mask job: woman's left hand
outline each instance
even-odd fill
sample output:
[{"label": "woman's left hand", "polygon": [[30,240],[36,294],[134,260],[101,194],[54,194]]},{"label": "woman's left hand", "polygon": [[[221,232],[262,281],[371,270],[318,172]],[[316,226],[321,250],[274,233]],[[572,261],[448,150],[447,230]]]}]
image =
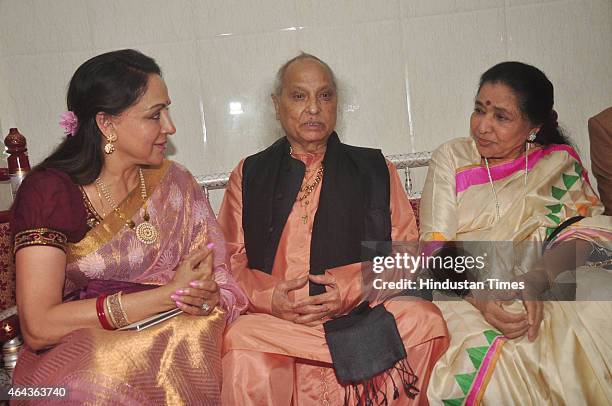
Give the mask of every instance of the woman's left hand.
[{"label": "woman's left hand", "polygon": [[527,333],[529,341],[534,341],[537,337],[539,329],[544,317],[544,307],[543,303],[540,299],[542,295],[552,287],[547,273],[541,269],[535,269],[514,279],[523,282],[524,288],[520,292],[520,297],[527,312],[530,327]]},{"label": "woman's left hand", "polygon": [[548,281],[542,282],[542,278],[539,274],[535,279],[533,275],[542,273],[534,271],[532,272],[514,279],[524,283],[524,288],[518,291],[517,298],[521,299],[527,313],[529,326],[527,333],[528,341],[533,342],[537,337],[544,314],[543,309],[543,302],[537,299],[548,288]]},{"label": "woman's left hand", "polygon": [[172,299],[176,301],[177,307],[187,313],[194,315],[200,315],[204,316],[210,314],[215,307],[219,304],[220,297],[218,284],[213,279],[207,280],[195,280],[189,283],[189,288],[178,289],[172,296]]},{"label": "woman's left hand", "polygon": [[523,299],[523,304],[527,312],[528,318],[529,328],[527,332],[528,341],[533,342],[537,337],[541,323],[543,319],[544,312],[543,311],[543,303],[540,301],[529,300]]},{"label": "woman's left hand", "polygon": [[543,302],[538,300],[541,294],[551,287],[545,273],[540,270],[534,270],[518,276],[513,279],[516,282],[522,283],[523,288],[512,291],[510,295],[517,299],[521,300],[527,313],[528,323],[529,327],[527,331],[528,340],[532,342],[536,339],[544,316],[543,306]]},{"label": "woman's left hand", "polygon": [[339,290],[337,286],[335,278],[329,274],[322,275],[309,275],[309,281],[326,286],[327,292],[314,296],[310,296],[295,303],[295,312],[301,314],[293,322],[313,326],[321,324],[327,319],[333,317],[339,313],[341,306],[341,299]]}]

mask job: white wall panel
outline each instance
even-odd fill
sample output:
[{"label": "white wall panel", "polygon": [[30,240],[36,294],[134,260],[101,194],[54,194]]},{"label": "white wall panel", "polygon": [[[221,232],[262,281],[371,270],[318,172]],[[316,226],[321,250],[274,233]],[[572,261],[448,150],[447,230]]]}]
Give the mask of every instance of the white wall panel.
[{"label": "white wall panel", "polygon": [[7,97],[11,105],[7,108],[12,114],[2,118],[4,128],[3,139],[8,133],[8,128],[16,127],[27,137],[31,165],[37,163],[56,146],[64,135],[58,124],[60,120],[60,114],[66,110],[66,92],[69,79],[72,74],[81,63],[93,55],[89,52],[67,52],[65,53],[45,53],[29,55],[20,55],[3,58],[2,62],[4,72],[9,79],[5,81],[7,88]]},{"label": "white wall panel", "polygon": [[193,8],[194,24],[197,38],[205,38],[217,36],[245,34],[252,34],[285,30],[289,30],[298,25],[298,20],[293,1],[285,0],[281,1],[275,0],[251,0],[247,1],[241,0],[192,0]]},{"label": "white wall panel", "polygon": [[0,33],[2,50],[1,54],[5,56],[82,51],[91,49],[92,45],[87,9],[89,3],[96,3],[77,0],[57,0],[51,1],[29,0],[5,0],[0,3]]},{"label": "white wall panel", "polygon": [[[232,169],[242,157],[262,149],[279,136],[270,95],[272,91],[274,76],[278,67],[297,52],[297,40],[295,31],[277,31],[268,33],[252,35],[220,37],[198,41],[197,46],[198,65],[202,86],[202,111],[197,120],[206,124],[206,140],[200,163],[209,172],[227,171]],[[196,136],[203,139],[204,133],[202,128]]]},{"label": "white wall panel", "polygon": [[365,22],[398,19],[400,8],[399,0],[376,1],[374,4],[371,0],[295,0],[299,25],[307,27],[322,27],[326,28]]},{"label": "white wall panel", "polygon": [[544,71],[555,86],[555,108],[559,115],[559,122],[566,130],[575,143],[586,166],[590,167],[589,145],[587,123],[589,117],[612,105],[612,0],[592,0],[582,1],[574,0],[531,5],[520,7],[512,7],[507,10],[508,22],[508,55],[510,59],[521,60],[539,67]]},{"label": "white wall panel", "polygon": [[480,74],[492,65],[505,59],[504,22],[503,9],[488,9],[471,12],[420,17],[404,20],[405,63],[407,67],[407,82],[409,89],[416,150],[429,150],[450,139],[469,135],[469,116],[473,108],[473,102]]},{"label": "white wall panel", "polygon": [[468,135],[468,120],[479,75],[493,64],[508,59],[522,60],[542,68],[556,86],[556,104],[561,123],[568,129],[588,164],[587,118],[612,104],[612,27],[612,2],[608,0],[185,0],[170,1],[163,0],[0,0],[0,129],[4,135],[15,125],[28,137],[31,160],[34,165],[57,144],[63,134],[56,123],[65,108],[65,87],[77,66],[91,56],[112,49],[135,47],[156,58],[162,67],[173,103],[171,111],[177,127],[169,154],[196,174],[230,170],[241,158],[264,147],[280,134],[269,97],[275,72],[282,63],[302,50],[321,56],[337,71],[341,87],[341,133],[346,142],[383,148],[385,154],[434,149],[449,138]]},{"label": "white wall panel", "polygon": [[[89,18],[92,29],[92,36],[95,49],[107,50],[138,46],[143,44],[172,43],[179,41],[191,40],[194,38],[193,17],[190,0],[175,0],[171,1],[163,0],[111,0],[97,1],[88,0],[79,2],[87,5]],[[37,4],[45,1],[37,0]]]}]

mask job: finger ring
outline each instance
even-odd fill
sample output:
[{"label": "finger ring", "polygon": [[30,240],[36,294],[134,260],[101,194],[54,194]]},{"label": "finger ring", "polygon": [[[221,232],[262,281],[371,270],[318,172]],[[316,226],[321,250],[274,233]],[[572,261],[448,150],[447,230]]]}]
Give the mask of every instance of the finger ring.
[{"label": "finger ring", "polygon": [[204,312],[208,312],[210,309],[210,305],[208,303],[204,302],[201,307],[201,308]]}]

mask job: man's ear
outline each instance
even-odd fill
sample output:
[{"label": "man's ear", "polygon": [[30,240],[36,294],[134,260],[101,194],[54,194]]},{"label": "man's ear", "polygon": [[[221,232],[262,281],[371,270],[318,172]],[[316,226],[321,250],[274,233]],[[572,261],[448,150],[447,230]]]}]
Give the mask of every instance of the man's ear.
[{"label": "man's ear", "polygon": [[280,120],[280,111],[279,113],[280,107],[280,102],[277,95],[273,93],[272,92],[271,96],[275,109],[276,115],[276,119],[279,120]]}]

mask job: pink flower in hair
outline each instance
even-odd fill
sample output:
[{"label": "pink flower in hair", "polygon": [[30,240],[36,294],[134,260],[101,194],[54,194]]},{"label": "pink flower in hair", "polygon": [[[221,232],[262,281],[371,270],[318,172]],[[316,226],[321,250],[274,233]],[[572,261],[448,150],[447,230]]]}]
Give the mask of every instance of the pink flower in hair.
[{"label": "pink flower in hair", "polygon": [[62,127],[67,136],[73,136],[76,134],[78,127],[78,119],[75,113],[71,111],[66,111],[60,115],[61,120],[59,123],[60,127]]}]

